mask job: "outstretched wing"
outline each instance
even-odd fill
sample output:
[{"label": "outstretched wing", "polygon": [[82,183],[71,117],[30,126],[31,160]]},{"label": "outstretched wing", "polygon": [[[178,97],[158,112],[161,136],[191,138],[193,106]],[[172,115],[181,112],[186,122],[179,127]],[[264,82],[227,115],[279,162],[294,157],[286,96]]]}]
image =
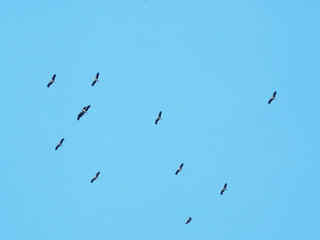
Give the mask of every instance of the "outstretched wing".
[{"label": "outstretched wing", "polygon": [[60,141],[60,144],[62,144],[64,140],[64,139],[63,137]]},{"label": "outstretched wing", "polygon": [[99,77],[99,72],[97,73],[95,78],[98,79]]},{"label": "outstretched wing", "polygon": [[55,148],[56,151],[60,146],[59,143]]},{"label": "outstretched wing", "polygon": [[92,83],[92,88],[94,86],[97,81],[95,79]]},{"label": "outstretched wing", "polygon": [[85,107],[85,110],[88,111],[88,110],[91,106],[92,105],[87,105],[89,106]]},{"label": "outstretched wing", "polygon": [[177,171],[176,169],[175,175],[177,175],[180,171],[180,169],[178,169]]},{"label": "outstretched wing", "polygon": [[78,115],[77,120],[78,120],[83,116],[84,112],[80,112]]},{"label": "outstretched wing", "polygon": [[158,115],[158,118],[161,118],[162,112],[161,110]]},{"label": "outstretched wing", "polygon": [[183,169],[181,168],[185,165],[184,164],[183,162],[180,166],[180,169]]},{"label": "outstretched wing", "polygon": [[52,84],[53,82],[50,81],[47,85],[48,89]]},{"label": "outstretched wing", "polygon": [[227,183],[224,184],[224,189],[228,188],[227,187]]},{"label": "outstretched wing", "polygon": [[92,183],[97,179],[95,178],[96,177],[92,178],[91,183]]},{"label": "outstretched wing", "polygon": [[220,193],[222,196],[225,190],[223,188]]},{"label": "outstretched wing", "polygon": [[53,82],[54,81],[56,77],[56,75],[55,73],[52,77]]},{"label": "outstretched wing", "polygon": [[155,121],[156,126],[157,124],[160,119],[161,118],[157,118]]},{"label": "outstretched wing", "polygon": [[275,98],[277,93],[277,92],[276,90],[273,94],[273,98]]},{"label": "outstretched wing", "polygon": [[273,100],[273,98],[270,98],[268,102],[269,105]]},{"label": "outstretched wing", "polygon": [[97,179],[98,177],[100,173],[100,172],[101,171],[97,172],[96,177]]}]

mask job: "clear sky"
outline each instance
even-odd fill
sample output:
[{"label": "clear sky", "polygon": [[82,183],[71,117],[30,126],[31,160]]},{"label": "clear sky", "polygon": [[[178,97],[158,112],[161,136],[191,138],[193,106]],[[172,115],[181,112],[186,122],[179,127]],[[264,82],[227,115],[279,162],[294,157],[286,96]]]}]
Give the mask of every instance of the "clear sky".
[{"label": "clear sky", "polygon": [[[126,240],[191,239],[259,240],[282,239],[287,240],[320,239],[320,177],[319,172],[320,112],[320,1],[297,0],[191,1],[147,0],[129,1],[13,1],[0,1],[0,95],[1,105],[0,134],[0,238],[8,240],[102,239]],[[90,104],[91,108],[79,122],[76,118],[82,107]],[[154,122],[159,110],[163,110],[163,119],[156,126]],[[53,74],[57,74],[56,81],[50,88],[45,87]],[[100,82],[90,87],[96,72],[100,72]],[[61,138],[65,138],[63,146],[57,151],[53,150]],[[268,101],[274,91],[278,92],[276,100],[268,105]],[[220,191],[224,183],[228,183],[228,190],[220,197]],[[100,170],[100,178],[91,184],[90,179]],[[182,162],[184,167],[177,177],[174,173]],[[193,220],[189,225],[184,224],[189,215]]]}]

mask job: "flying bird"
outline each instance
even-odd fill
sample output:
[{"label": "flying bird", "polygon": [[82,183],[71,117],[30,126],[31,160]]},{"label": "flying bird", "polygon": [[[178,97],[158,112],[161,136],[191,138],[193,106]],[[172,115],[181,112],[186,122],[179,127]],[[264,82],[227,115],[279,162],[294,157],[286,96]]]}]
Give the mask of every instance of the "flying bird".
[{"label": "flying bird", "polygon": [[225,183],[223,188],[220,193],[222,196],[224,192],[225,191],[227,190],[227,183]]},{"label": "flying bird", "polygon": [[269,98],[268,104],[270,104],[274,99],[275,101],[275,99],[277,92],[278,91],[275,91],[270,99]]},{"label": "flying bird", "polygon": [[64,140],[64,138],[62,138],[55,148],[56,151],[60,146],[62,146],[62,144]]},{"label": "flying bird", "polygon": [[96,82],[100,81],[98,80],[99,76],[99,72],[98,72],[95,77],[92,83],[92,88],[96,83]]},{"label": "flying bird", "polygon": [[185,223],[186,224],[190,223],[192,219],[190,216]]},{"label": "flying bird", "polygon": [[98,180],[98,177],[100,173],[100,172],[101,171],[97,172],[95,176],[91,179],[91,183],[93,183],[97,178]]},{"label": "flying bird", "polygon": [[77,120],[79,120],[86,112],[87,114],[88,109],[92,106],[89,105],[84,107],[83,107],[82,111],[78,114]]},{"label": "flying bird", "polygon": [[158,122],[161,118],[162,112],[163,111],[160,111],[156,120],[155,121],[156,126]]},{"label": "flying bird", "polygon": [[55,83],[56,74],[54,74],[51,79],[47,85],[48,89],[53,83]]},{"label": "flying bird", "polygon": [[176,175],[181,171],[183,166],[184,166],[184,164],[183,162],[177,170],[176,169],[175,175]]}]

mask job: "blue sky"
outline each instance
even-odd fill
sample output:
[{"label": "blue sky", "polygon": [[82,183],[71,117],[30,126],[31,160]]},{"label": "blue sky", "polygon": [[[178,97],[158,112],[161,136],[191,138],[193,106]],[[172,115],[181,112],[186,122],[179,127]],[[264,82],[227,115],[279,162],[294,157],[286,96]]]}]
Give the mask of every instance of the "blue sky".
[{"label": "blue sky", "polygon": [[[319,185],[320,95],[320,50],[320,2],[303,0],[285,1],[143,1],[0,1],[0,68],[1,110],[0,213],[1,239],[163,239],[319,239],[320,201]],[[82,107],[90,104],[90,111],[79,121],[75,120]],[[92,89],[91,84],[96,72],[100,72],[100,81]],[[274,90],[278,91],[277,99],[268,106],[267,102]],[[53,74],[57,74],[56,81],[48,90],[46,85]],[[186,165],[177,177],[173,173],[182,162]],[[224,183],[228,183],[228,191],[221,197],[219,193]],[[91,185],[90,181],[97,171],[101,171],[100,178]],[[156,127],[154,121],[161,109],[163,118]],[[64,146],[55,152],[55,145],[64,137]],[[194,219],[189,225],[183,224],[190,215]]]}]

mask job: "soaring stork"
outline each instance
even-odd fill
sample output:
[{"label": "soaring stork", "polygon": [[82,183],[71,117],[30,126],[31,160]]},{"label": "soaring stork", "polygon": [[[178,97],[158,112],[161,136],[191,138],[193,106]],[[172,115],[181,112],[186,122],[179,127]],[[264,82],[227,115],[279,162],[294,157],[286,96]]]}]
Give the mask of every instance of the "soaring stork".
[{"label": "soaring stork", "polygon": [[160,111],[155,121],[156,126],[157,124],[161,118],[162,112],[163,111]]},{"label": "soaring stork", "polygon": [[192,218],[190,216],[185,223],[186,224],[190,223],[192,220]]},{"label": "soaring stork", "polygon": [[89,105],[84,107],[83,107],[82,111],[78,114],[77,120],[79,120],[86,112],[87,114],[88,109],[92,106]]},{"label": "soaring stork", "polygon": [[47,85],[48,89],[53,83],[55,83],[56,74],[54,74],[51,79]]},{"label": "soaring stork", "polygon": [[91,179],[91,183],[93,183],[97,178],[98,180],[98,177],[100,173],[100,172],[101,171],[97,172],[95,176]]},{"label": "soaring stork", "polygon": [[99,76],[99,72],[98,72],[95,77],[92,83],[92,88],[96,83],[96,82],[100,81],[98,80]]},{"label": "soaring stork", "polygon": [[57,145],[56,144],[55,150],[57,150],[61,145],[62,147],[62,144],[64,140],[64,139],[63,137]]},{"label": "soaring stork", "polygon": [[184,164],[183,162],[177,170],[176,169],[175,175],[176,175],[181,171],[183,166],[184,166]]},{"label": "soaring stork", "polygon": [[275,91],[270,99],[269,98],[268,104],[270,104],[274,99],[275,101],[275,99],[277,92],[278,91]]},{"label": "soaring stork", "polygon": [[220,193],[222,196],[224,192],[225,191],[227,190],[227,183],[225,183],[223,188]]}]

